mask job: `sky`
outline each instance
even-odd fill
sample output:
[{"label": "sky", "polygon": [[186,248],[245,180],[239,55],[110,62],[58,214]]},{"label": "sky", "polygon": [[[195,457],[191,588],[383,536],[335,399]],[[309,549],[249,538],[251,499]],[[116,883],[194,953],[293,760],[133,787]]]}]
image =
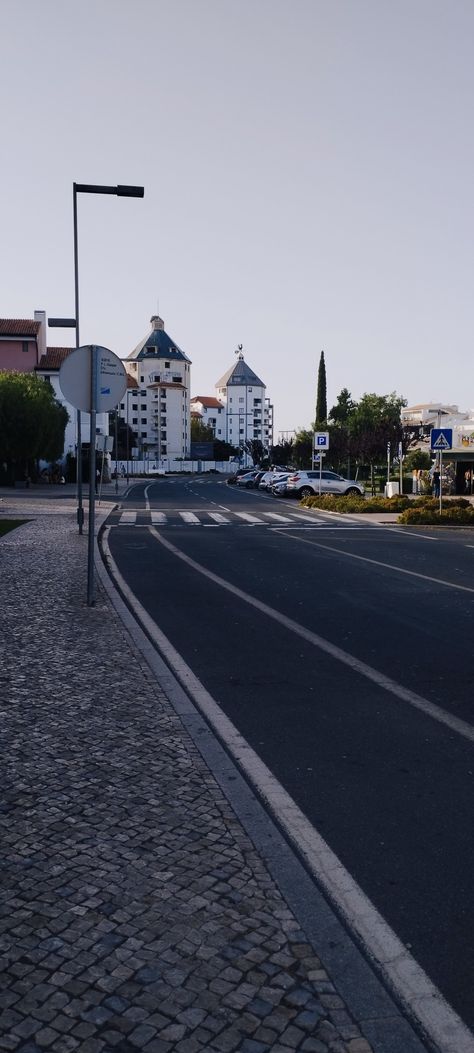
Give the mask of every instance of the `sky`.
[{"label": "sky", "polygon": [[[170,336],[192,361],[191,395],[211,395],[241,342],[246,361],[266,385],[275,410],[275,434],[310,427],[314,419],[318,364],[324,349],[329,409],[344,386],[357,401],[365,392],[402,395],[410,404],[441,400],[466,410],[474,406],[474,224],[472,203],[474,192],[474,5],[471,0],[80,0],[0,0],[2,51],[0,67],[0,113],[3,146],[0,170],[0,316],[31,319],[36,308],[61,317],[74,316],[73,183],[144,185],[144,200],[78,194],[80,343],[100,343],[125,358],[150,330],[150,316],[159,313]],[[49,346],[74,344],[74,330],[48,329]]]}]

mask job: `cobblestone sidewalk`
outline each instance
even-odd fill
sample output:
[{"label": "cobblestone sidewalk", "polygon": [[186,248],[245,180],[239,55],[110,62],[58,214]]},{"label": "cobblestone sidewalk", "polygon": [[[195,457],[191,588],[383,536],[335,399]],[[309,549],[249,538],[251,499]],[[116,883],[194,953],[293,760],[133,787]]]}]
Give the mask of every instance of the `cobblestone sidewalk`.
[{"label": "cobblestone sidewalk", "polygon": [[42,515],[0,540],[4,655],[0,667],[2,796],[0,806],[2,853],[2,894],[0,912],[0,1050],[94,1053],[199,1053],[203,1051],[254,1053],[301,1051],[308,1053],[370,1053],[371,1048],[355,1026],[335,988],[171,706],[139,656],[100,587],[95,608],[85,606],[86,538],[78,536],[72,511]]}]

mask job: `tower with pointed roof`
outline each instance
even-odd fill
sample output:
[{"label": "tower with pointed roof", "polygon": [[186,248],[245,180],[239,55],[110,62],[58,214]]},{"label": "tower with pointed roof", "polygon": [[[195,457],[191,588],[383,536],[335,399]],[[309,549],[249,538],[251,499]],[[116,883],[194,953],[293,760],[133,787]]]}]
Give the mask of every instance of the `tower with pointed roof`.
[{"label": "tower with pointed roof", "polygon": [[120,414],[137,436],[137,444],[144,459],[160,461],[188,457],[190,450],[190,371],[191,361],[165,331],[163,320],[157,314],[151,317],[151,329],[123,362],[131,381],[120,407]]},{"label": "tower with pointed roof", "polygon": [[273,444],[273,407],[266,395],[266,385],[248,365],[244,357],[243,347],[240,343],[236,351],[237,360],[216,383],[217,398],[225,407],[225,441],[240,449],[249,440],[260,440],[265,451]]}]

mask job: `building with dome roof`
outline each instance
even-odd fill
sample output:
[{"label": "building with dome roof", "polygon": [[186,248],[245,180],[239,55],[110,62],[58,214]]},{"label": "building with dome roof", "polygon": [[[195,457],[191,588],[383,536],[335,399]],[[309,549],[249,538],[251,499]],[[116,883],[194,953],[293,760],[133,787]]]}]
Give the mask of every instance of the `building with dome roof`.
[{"label": "building with dome roof", "polygon": [[151,330],[123,361],[128,375],[134,380],[135,384],[128,388],[120,407],[120,415],[137,435],[137,446],[144,460],[180,459],[190,457],[190,371],[191,361],[165,331],[163,321],[157,314],[151,317]]}]

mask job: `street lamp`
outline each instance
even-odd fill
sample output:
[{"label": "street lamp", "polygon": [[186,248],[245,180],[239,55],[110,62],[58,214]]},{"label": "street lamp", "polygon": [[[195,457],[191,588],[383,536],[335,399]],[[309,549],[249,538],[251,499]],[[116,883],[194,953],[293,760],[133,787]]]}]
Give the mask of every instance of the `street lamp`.
[{"label": "street lamp", "polygon": [[[82,193],[114,195],[122,197],[144,198],[144,187],[127,185],[107,186],[73,183],[73,214],[74,248],[75,301],[76,350],[80,345],[79,309],[78,245],[77,226],[77,194]],[[82,447],[81,424],[81,412],[78,408],[77,413],[77,518],[80,534],[82,534],[84,517],[82,495]],[[90,443],[95,442],[95,437],[90,434]]]}]

